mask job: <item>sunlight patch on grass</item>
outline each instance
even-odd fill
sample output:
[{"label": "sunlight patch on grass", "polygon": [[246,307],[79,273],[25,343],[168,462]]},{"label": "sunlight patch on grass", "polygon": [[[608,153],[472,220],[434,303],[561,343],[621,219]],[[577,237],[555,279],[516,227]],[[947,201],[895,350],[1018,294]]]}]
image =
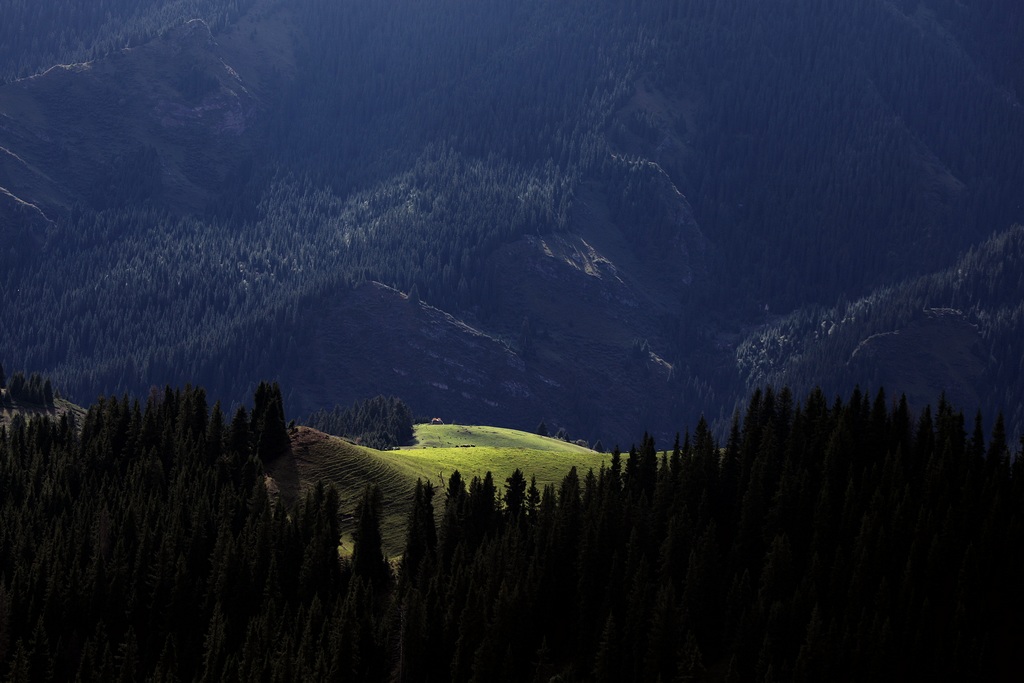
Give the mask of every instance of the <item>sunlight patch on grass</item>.
[{"label": "sunlight patch on grass", "polygon": [[[504,493],[505,480],[518,467],[527,477],[536,476],[538,487],[559,483],[574,465],[582,476],[590,469],[598,470],[607,456],[576,445],[519,431],[492,427],[448,425],[421,426],[417,429],[418,444],[414,447],[384,451],[359,446],[337,437],[326,437],[310,443],[294,456],[300,496],[319,480],[333,483],[340,493],[343,514],[352,515],[366,485],[374,482],[383,490],[385,507],[382,524],[385,551],[393,558],[401,554],[404,548],[406,524],[411,507],[413,490],[417,479],[432,482],[437,493],[433,502],[438,518],[444,505],[444,485],[456,469],[467,483],[475,476],[483,477],[489,470],[500,493]],[[351,552],[351,520],[345,520],[341,553]]]}]

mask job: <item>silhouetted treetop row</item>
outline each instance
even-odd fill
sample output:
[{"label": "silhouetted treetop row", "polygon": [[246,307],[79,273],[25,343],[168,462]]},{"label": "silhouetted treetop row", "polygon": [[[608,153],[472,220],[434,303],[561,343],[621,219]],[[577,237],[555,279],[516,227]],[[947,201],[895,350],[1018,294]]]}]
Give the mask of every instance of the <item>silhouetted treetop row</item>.
[{"label": "silhouetted treetop row", "polygon": [[1024,565],[1024,459],[1019,446],[1007,442],[1002,417],[968,419],[945,399],[913,416],[904,401],[859,391],[831,400],[818,390],[798,402],[788,390],[756,390],[721,445],[703,420],[662,453],[647,434],[626,454],[616,449],[599,471],[569,472],[559,484],[540,487],[519,468],[502,483],[489,474],[467,481],[456,471],[440,487],[420,481],[414,487],[405,550],[396,575],[381,551],[382,493],[370,483],[355,506],[353,554],[338,556],[341,502],[335,489],[313,482],[294,510],[269,497],[258,452],[266,428],[282,419],[280,388],[261,383],[251,412],[240,406],[230,418],[198,388],[153,390],[145,402],[109,396],[90,407],[79,432],[66,418],[18,420],[0,429],[0,668],[8,680],[218,679],[239,674],[247,680],[579,680],[902,680],[913,678],[1005,679],[1016,673],[1017,616],[1024,605],[1019,575]]},{"label": "silhouetted treetop row", "polygon": [[352,406],[345,408],[336,405],[333,409],[315,411],[305,421],[306,425],[333,435],[347,437],[362,445],[382,450],[388,448],[410,444],[414,439],[412,413],[407,405],[400,399],[393,397],[378,396],[362,401],[356,401]]},{"label": "silhouetted treetop row", "polygon": [[1022,569],[1020,498],[1024,493],[1024,458],[1007,442],[1001,416],[996,418],[987,442],[980,414],[966,429],[964,416],[944,400],[914,418],[903,401],[860,392],[830,402],[820,391],[797,403],[789,390],[755,392],[724,445],[717,443],[703,420],[669,451],[659,453],[649,437],[596,472],[569,472],[559,487],[529,488],[518,470],[501,490],[488,478],[466,485],[456,473],[446,485],[437,530],[422,522],[433,508],[433,488],[418,485],[407,547],[415,548],[400,577],[402,640],[401,680],[546,680],[557,674],[568,680],[896,680],[915,677],[999,677],[1013,674],[1014,619],[1024,597],[1014,577]]}]

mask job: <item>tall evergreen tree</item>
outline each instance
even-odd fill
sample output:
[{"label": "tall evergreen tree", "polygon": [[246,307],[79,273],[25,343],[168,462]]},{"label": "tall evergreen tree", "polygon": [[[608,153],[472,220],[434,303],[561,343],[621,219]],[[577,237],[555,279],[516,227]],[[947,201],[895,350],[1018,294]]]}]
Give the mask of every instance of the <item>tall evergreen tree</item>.
[{"label": "tall evergreen tree", "polygon": [[402,559],[400,579],[403,585],[408,585],[415,581],[422,564],[431,566],[435,558],[437,543],[437,534],[435,525],[433,504],[434,488],[430,482],[423,483],[421,479],[417,479],[413,497],[413,503],[408,522],[405,549]]},{"label": "tall evergreen tree", "polygon": [[506,517],[510,522],[515,523],[519,522],[523,515],[523,511],[526,500],[527,482],[521,469],[516,468],[510,476],[506,479],[504,499]]},{"label": "tall evergreen tree", "polygon": [[261,461],[269,463],[287,452],[290,447],[290,440],[285,420],[282,395],[278,383],[268,384],[262,381],[257,389],[252,416],[253,433],[256,440],[256,455]]},{"label": "tall evergreen tree", "polygon": [[1009,467],[1010,455],[1006,434],[1005,424],[1002,412],[997,414],[986,456],[987,460],[992,467],[997,467],[1005,469]]},{"label": "tall evergreen tree", "polygon": [[380,521],[383,504],[383,494],[378,485],[372,483],[367,485],[357,506],[355,514],[355,527],[353,531],[353,542],[352,567],[354,576],[365,581],[377,590],[384,589],[390,578],[390,569],[383,553],[382,539],[380,527]]}]

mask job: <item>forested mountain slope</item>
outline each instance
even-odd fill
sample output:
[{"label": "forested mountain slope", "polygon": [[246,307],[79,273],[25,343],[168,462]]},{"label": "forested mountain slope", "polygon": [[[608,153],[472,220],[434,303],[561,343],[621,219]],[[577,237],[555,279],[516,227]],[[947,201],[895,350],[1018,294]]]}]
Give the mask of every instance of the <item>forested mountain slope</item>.
[{"label": "forested mountain slope", "polygon": [[[8,82],[0,88],[1,356],[8,367],[44,370],[73,398],[193,378],[227,400],[240,400],[260,377],[279,376],[300,413],[382,392],[400,394],[419,412],[456,411],[468,421],[488,421],[499,411],[508,425],[529,429],[541,419],[589,439],[615,440],[646,427],[661,435],[702,409],[722,425],[752,379],[740,348],[780,314],[802,315],[953,266],[972,246],[1022,220],[1024,122],[1015,37],[1023,32],[1021,10],[1013,3],[792,1],[783,7],[746,0],[595,2],[408,0],[379,3],[322,0],[113,4],[107,16],[79,8],[51,14],[8,0],[0,6],[35,36],[34,47],[0,55]],[[923,385],[861,355],[864,362],[843,379],[910,389]],[[349,314],[368,293],[386,290],[359,324]],[[448,379],[401,374],[405,366],[431,363]],[[996,364],[1021,355],[1017,342],[993,346]],[[938,374],[925,386],[951,389],[957,377]],[[440,326],[399,324],[434,312]],[[429,306],[413,316],[406,295]]]},{"label": "forested mountain slope", "polygon": [[924,406],[941,393],[957,403],[979,407],[989,415],[1002,411],[1011,425],[1024,425],[1024,394],[1022,388],[1022,358],[1017,341],[1024,307],[1024,227],[1016,226],[983,242],[947,269],[873,292],[867,296],[839,306],[806,309],[772,322],[744,341],[737,352],[738,365],[752,386],[785,378],[803,391],[817,384],[832,389],[866,381],[876,384],[885,378],[897,378],[913,406]]},{"label": "forested mountain slope", "polygon": [[3,7],[5,22],[0,28],[0,83],[44,71],[56,64],[80,63],[117,51],[123,47],[140,44],[167,29],[181,24],[183,17],[202,20],[218,28],[235,21],[254,4],[252,0],[107,0],[103,2],[83,4],[69,0],[50,0],[42,3],[19,0],[5,0]]}]

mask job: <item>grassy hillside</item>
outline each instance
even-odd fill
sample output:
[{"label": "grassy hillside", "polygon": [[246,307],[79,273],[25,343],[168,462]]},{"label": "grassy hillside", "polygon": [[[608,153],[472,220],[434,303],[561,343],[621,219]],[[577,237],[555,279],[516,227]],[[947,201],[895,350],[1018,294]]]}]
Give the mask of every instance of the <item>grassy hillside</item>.
[{"label": "grassy hillside", "polygon": [[[333,483],[339,491],[344,512],[351,515],[366,484],[375,483],[383,490],[385,510],[382,524],[385,552],[392,557],[400,556],[405,542],[405,527],[417,478],[432,481],[437,491],[435,510],[443,508],[444,494],[440,486],[457,469],[467,480],[490,471],[499,489],[503,491],[504,481],[517,467],[528,476],[536,476],[538,486],[557,483],[574,466],[582,472],[599,468],[605,456],[576,445],[515,430],[484,426],[420,425],[416,432],[416,446],[390,451],[381,451],[357,445],[301,426],[292,432],[292,453],[268,465],[269,483],[286,504],[292,504],[310,487],[320,480]],[[351,552],[350,526],[342,538],[343,550]]]},{"label": "grassy hillside", "polygon": [[416,444],[409,449],[402,450],[429,448],[454,448],[467,446],[517,450],[554,452],[572,454],[593,454],[592,450],[571,443],[518,430],[486,426],[440,425],[420,424],[415,429]]}]

